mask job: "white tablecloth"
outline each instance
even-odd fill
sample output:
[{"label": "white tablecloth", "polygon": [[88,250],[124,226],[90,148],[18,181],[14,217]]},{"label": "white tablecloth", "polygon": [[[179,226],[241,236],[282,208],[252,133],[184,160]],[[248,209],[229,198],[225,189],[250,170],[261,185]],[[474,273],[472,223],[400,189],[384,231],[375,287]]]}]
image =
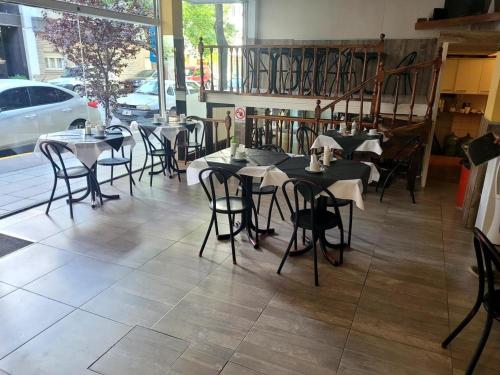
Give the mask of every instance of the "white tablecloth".
[{"label": "white tablecloth", "polygon": [[[311,147],[311,149],[317,148],[319,149],[324,147],[328,147],[332,149],[337,149],[341,150],[343,149],[335,139],[331,137],[324,135],[319,135],[314,142]],[[366,140],[359,146],[354,150],[361,152],[372,152],[381,155],[382,153],[382,149],[380,143],[378,139],[369,139],[371,140]]]},{"label": "white tablecloth", "polygon": [[[41,152],[39,146],[40,142],[47,140],[55,141],[67,146],[78,159],[86,166],[90,168],[95,164],[100,154],[104,151],[112,149],[112,146],[106,142],[106,139],[97,139],[90,135],[84,135],[84,129],[77,129],[53,133],[45,134],[40,136],[35,147],[35,152]],[[136,143],[132,135],[124,135],[122,146],[127,146],[134,147]]]},{"label": "white tablecloth", "polygon": [[[187,131],[186,127],[181,125],[166,124],[164,125],[145,125],[145,127],[152,131],[159,137],[163,137],[167,139],[171,142],[174,142],[176,137],[179,132],[183,131]],[[133,131],[137,131],[139,125],[135,120],[130,125],[130,129]],[[198,123],[196,126],[202,127],[202,124]]]},{"label": "white tablecloth", "polygon": [[[281,187],[284,182],[289,179],[288,175],[275,166],[248,166],[238,170],[237,174],[259,178],[263,178],[261,186],[267,186],[272,185]],[[334,196],[340,199],[346,199],[353,200],[358,208],[364,209],[363,195],[363,182],[359,179],[353,179],[351,180],[340,180],[331,185],[328,189]],[[204,169],[210,167],[204,157],[193,161],[187,168],[187,185],[193,185],[199,183],[199,173]],[[378,180],[380,176],[378,171],[374,164],[369,162],[362,162],[371,167],[371,171],[368,183]]]}]

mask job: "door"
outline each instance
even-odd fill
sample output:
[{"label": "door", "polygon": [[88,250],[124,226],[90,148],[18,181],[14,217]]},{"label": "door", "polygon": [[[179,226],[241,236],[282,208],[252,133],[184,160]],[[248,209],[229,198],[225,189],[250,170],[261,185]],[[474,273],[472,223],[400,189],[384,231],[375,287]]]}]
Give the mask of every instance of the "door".
[{"label": "door", "polygon": [[39,134],[36,118],[37,115],[31,106],[27,88],[25,87],[18,87],[5,90],[0,95],[0,134],[3,134],[0,138],[0,149],[8,149],[35,143]]},{"label": "door", "polygon": [[73,95],[59,89],[53,87],[43,86],[33,86],[28,88],[32,107],[36,109],[38,125],[40,133],[43,134],[66,130],[74,120],[80,117]]},{"label": "door", "polygon": [[479,59],[460,59],[458,63],[457,76],[456,75],[455,87],[454,91],[458,93],[471,93],[476,94],[479,90],[479,83],[481,75],[483,61]]},{"label": "door", "polygon": [[489,92],[492,78],[496,60],[494,59],[484,59],[483,62],[482,69],[479,86],[479,93],[484,94],[488,94]]},{"label": "door", "polygon": [[457,73],[458,65],[458,59],[447,59],[444,63],[441,82],[441,92],[453,92],[455,87],[455,82]]}]

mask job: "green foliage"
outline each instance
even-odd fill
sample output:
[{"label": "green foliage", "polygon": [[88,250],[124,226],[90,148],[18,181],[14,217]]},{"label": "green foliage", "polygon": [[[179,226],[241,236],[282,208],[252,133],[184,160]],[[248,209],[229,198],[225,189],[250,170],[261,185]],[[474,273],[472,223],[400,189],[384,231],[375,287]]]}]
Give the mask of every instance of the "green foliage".
[{"label": "green foliage", "polygon": [[18,74],[8,77],[11,79],[16,79],[25,80],[28,78],[24,75],[20,74]]},{"label": "green foliage", "polygon": [[[204,4],[200,5],[192,4],[187,1],[183,1],[183,31],[187,49],[191,48],[192,49],[197,50],[200,36],[202,37],[205,45],[216,44],[215,23],[215,4]],[[225,19],[224,22],[224,32],[227,40],[230,41],[236,34],[236,27]],[[226,16],[229,10],[228,6],[224,5],[224,15]]]}]

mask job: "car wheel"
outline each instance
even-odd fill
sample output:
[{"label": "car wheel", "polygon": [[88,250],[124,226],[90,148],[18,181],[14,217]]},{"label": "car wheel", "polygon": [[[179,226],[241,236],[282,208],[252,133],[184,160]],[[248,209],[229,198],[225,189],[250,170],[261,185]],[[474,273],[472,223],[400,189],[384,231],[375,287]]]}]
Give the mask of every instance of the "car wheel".
[{"label": "car wheel", "polygon": [[86,120],[82,119],[78,119],[74,121],[73,121],[69,127],[70,131],[72,129],[81,129],[85,128],[85,126]]},{"label": "car wheel", "polygon": [[85,94],[85,90],[84,86],[80,85],[76,85],[73,87],[73,91],[79,95],[79,96],[83,97]]}]

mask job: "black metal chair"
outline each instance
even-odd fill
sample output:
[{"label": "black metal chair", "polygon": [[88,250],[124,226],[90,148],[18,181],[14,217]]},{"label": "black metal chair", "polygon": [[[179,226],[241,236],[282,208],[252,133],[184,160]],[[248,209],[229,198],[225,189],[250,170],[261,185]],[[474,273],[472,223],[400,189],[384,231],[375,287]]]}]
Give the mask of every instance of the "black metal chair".
[{"label": "black metal chair", "polygon": [[[54,182],[53,187],[46,210],[46,215],[49,212],[51,204],[53,200],[58,180],[63,179],[66,185],[68,193],[68,202],[70,209],[70,216],[73,220],[73,209],[72,204],[82,199],[73,199],[70,183],[70,179],[86,178],[89,189],[91,184],[95,186],[102,206],[102,198],[99,186],[95,176],[89,168],[82,164],[72,167],[66,167],[64,160],[61,154],[67,151],[72,152],[72,150],[67,146],[58,142],[48,140],[40,142],[39,146],[42,153],[50,162],[54,173]],[[88,196],[87,192],[84,196]]]},{"label": "black metal chair", "polygon": [[314,130],[307,126],[301,124],[297,130],[296,135],[297,142],[298,146],[298,153],[304,155],[311,155],[312,151],[311,152],[311,147],[318,135]]},{"label": "black metal chair", "polygon": [[188,121],[195,121],[201,124],[201,126],[196,126],[194,130],[194,134],[188,131],[184,132],[184,139],[177,141],[177,147],[184,150],[184,164],[187,164],[188,159],[190,150],[194,150],[195,155],[195,159],[199,158],[202,154],[205,148],[205,123],[203,119],[197,116],[189,116],[185,119]]},{"label": "black metal chair", "polygon": [[[145,159],[139,178],[140,182],[147,165],[148,159],[151,158],[150,173],[150,186],[152,186],[153,175],[161,173],[166,174],[165,170],[167,169],[169,157],[173,161],[174,165],[178,170],[178,165],[174,155],[175,153],[175,148],[168,150],[167,144],[156,134],[150,129],[140,124],[138,128],[145,147],[146,155]],[[161,166],[161,171],[154,171],[154,160],[155,156],[159,158]],[[180,182],[180,176],[178,173],[178,178]]]},{"label": "black metal chair", "polygon": [[486,321],[481,338],[465,372],[466,375],[472,375],[484,348],[490,333],[492,326],[494,320],[500,321],[500,289],[495,289],[495,282],[500,281],[495,279],[495,273],[494,268],[500,271],[500,253],[496,248],[478,228],[474,228],[474,246],[477,263],[478,275],[478,291],[475,303],[470,311],[463,320],[450,334],[442,343],[442,347],[446,348],[457,335],[465,328],[478,312],[482,304],[485,309],[487,314]]},{"label": "black metal chair", "polygon": [[[410,74],[412,74],[408,71],[397,74],[392,74],[387,77],[384,87],[383,92],[386,93],[389,81],[393,78],[397,80],[399,76],[403,81],[403,87],[404,95],[406,95],[407,84],[408,85],[410,94],[412,90],[412,86]],[[417,52],[413,51],[407,55],[397,64],[396,68],[405,67],[413,65],[417,57]],[[395,83],[392,94],[393,96],[397,95],[396,90],[397,87]]]},{"label": "black metal chair", "polygon": [[[209,201],[209,206],[212,212],[212,217],[205,237],[198,255],[201,257],[213,225],[215,224],[216,235],[220,238],[230,238],[231,243],[233,263],[236,264],[236,256],[234,242],[234,237],[243,229],[243,218],[239,229],[235,232],[233,228],[234,224],[234,218],[236,214],[245,215],[250,208],[253,211],[255,219],[255,227],[258,228],[258,217],[257,212],[252,200],[250,200],[251,208],[245,198],[246,194],[244,185],[240,176],[222,168],[214,167],[208,167],[199,172],[199,180],[206,194]],[[228,215],[230,235],[220,235],[218,227],[217,216],[218,213]],[[228,181],[233,176],[242,187],[243,197],[233,196],[230,195]],[[216,184],[223,187],[223,196],[218,196],[216,190]],[[255,231],[256,241],[256,247],[258,244],[258,231]],[[208,189],[205,180],[210,184]]]},{"label": "black metal chair", "polygon": [[[110,167],[111,169],[111,175],[110,184],[113,185],[114,177],[114,167],[122,165],[125,167],[129,176],[129,183],[130,195],[133,196],[133,185],[135,185],[135,182],[132,176],[132,147],[129,148],[129,154],[127,158],[125,155],[125,146],[122,145],[121,150],[121,156],[116,156],[114,149],[111,149],[111,156],[99,159],[97,162],[98,165]],[[126,133],[124,135],[132,136],[132,133],[129,128],[121,125],[112,125],[107,127],[107,131],[111,132],[115,131],[116,132]]]},{"label": "black metal chair", "polygon": [[[326,247],[335,247],[339,249],[339,260],[332,263],[335,267],[343,263],[343,256],[344,234],[342,221],[338,207],[333,206],[334,212],[326,210],[326,198],[336,201],[336,199],[332,193],[319,185],[311,181],[303,179],[291,179],[284,182],[282,188],[284,196],[291,213],[291,220],[294,226],[292,236],[278,269],[276,273],[280,274],[284,264],[289,254],[293,243],[297,251],[297,232],[299,228],[311,231],[312,235],[312,242],[315,286],[319,285],[316,242],[319,241],[321,249],[327,260],[331,262],[330,258],[327,255]],[[326,240],[324,231],[338,227],[340,234],[340,243],[336,246],[329,244]],[[310,209],[305,205],[301,209],[299,199],[299,195],[303,197],[305,201],[309,203]],[[291,202],[287,188],[290,183],[293,187],[293,204]],[[318,193],[323,195],[318,197]]]},{"label": "black metal chair", "polygon": [[[273,206],[274,202],[275,203],[280,215],[282,220],[285,220],[280,206],[276,196],[277,191],[279,187],[273,186],[267,186],[261,187],[262,178],[259,182],[252,183],[252,195],[258,195],[257,206],[257,213],[261,213],[260,212],[261,199],[262,195],[271,195],[271,200],[268,213],[267,226],[267,230],[271,229],[270,228],[270,224]],[[271,144],[268,144],[257,147],[259,148],[257,149],[270,151],[275,152],[285,153],[285,151],[279,146]],[[242,189],[242,185],[238,185],[238,190]],[[237,190],[236,195],[239,195]]]},{"label": "black metal chair", "polygon": [[416,203],[415,196],[416,181],[421,171],[425,148],[418,138],[414,138],[406,144],[386,166],[379,165],[379,169],[381,176],[377,185],[376,192],[382,183],[382,189],[380,197],[380,202],[382,202],[385,191],[390,185],[396,176],[403,176],[406,178],[407,186],[407,190],[409,190],[412,201],[414,204]]}]

